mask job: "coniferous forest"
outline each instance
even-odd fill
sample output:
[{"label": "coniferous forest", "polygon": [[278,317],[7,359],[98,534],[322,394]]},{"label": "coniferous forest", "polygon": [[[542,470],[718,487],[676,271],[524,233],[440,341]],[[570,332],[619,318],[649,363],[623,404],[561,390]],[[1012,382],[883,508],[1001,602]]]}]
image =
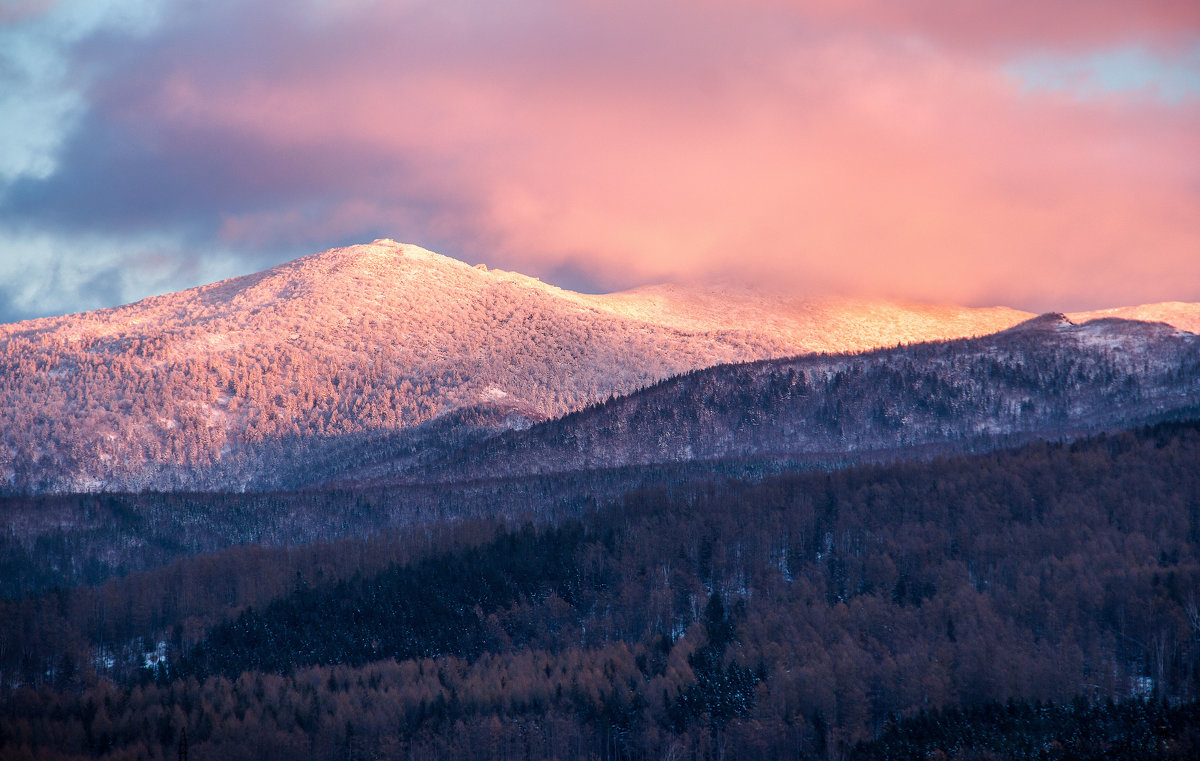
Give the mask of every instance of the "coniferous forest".
[{"label": "coniferous forest", "polygon": [[[202,555],[180,551],[96,582],[46,588],[38,583],[0,603],[0,759],[175,758],[185,749],[190,759],[402,758],[621,759],[698,758],[1196,758],[1200,748],[1200,422],[1179,422],[1063,443],[1040,443],[988,454],[752,478],[708,477],[645,479],[627,493],[611,485],[595,499],[564,503],[555,514],[529,510],[530,495],[496,488],[492,516],[426,522],[300,546],[238,543]],[[349,491],[272,497],[327,502],[332,512],[371,512],[363,495]],[[10,569],[38,561],[5,545]]]}]

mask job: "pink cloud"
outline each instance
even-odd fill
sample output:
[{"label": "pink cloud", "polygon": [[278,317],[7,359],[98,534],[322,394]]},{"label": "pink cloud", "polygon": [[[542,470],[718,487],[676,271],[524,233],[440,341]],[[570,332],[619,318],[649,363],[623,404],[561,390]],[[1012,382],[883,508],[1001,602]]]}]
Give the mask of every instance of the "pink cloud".
[{"label": "pink cloud", "polygon": [[317,220],[296,209],[266,203],[222,213],[222,238],[249,243],[341,235],[384,224],[399,238],[451,240],[466,257],[539,273],[571,264],[604,283],[741,276],[791,288],[847,290],[906,297],[1077,309],[1149,300],[1200,299],[1200,103],[1167,104],[1126,96],[1080,102],[1054,94],[1028,94],[1004,72],[1002,51],[1049,46],[1068,48],[1130,39],[1170,46],[1200,30],[1200,5],[1193,2],[1031,2],[960,4],[874,0],[806,5],[761,0],[757,3],[524,3],[482,19],[471,2],[384,4],[312,25],[259,8],[233,40],[188,32],[182,44],[164,45],[137,62],[138,79],[114,80],[102,91],[112,118],[148,141],[197,130],[294,152],[298,161],[327,154],[352,157],[360,175],[329,178],[338,191]]}]

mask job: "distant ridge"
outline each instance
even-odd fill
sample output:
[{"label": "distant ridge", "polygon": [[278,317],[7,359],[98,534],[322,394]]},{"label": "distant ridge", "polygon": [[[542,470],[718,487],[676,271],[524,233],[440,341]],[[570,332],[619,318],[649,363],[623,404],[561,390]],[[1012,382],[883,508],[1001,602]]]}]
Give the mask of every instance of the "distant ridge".
[{"label": "distant ridge", "polygon": [[1073,313],[1069,315],[1074,321],[1083,322],[1104,318],[1116,318],[1149,322],[1160,322],[1191,333],[1200,334],[1200,304],[1180,302],[1165,302],[1144,305],[1113,308]]},{"label": "distant ridge", "polygon": [[1200,337],[1164,324],[1105,318],[1076,325],[1060,313],[1049,313],[990,336],[885,349],[857,355],[816,355],[710,368],[674,378],[606,404],[520,431],[511,431],[407,473],[403,462],[384,463],[348,477],[380,484],[435,480],[464,482],[498,476],[516,478],[592,470],[649,467],[692,462],[786,463],[788,467],[826,467],[945,454],[985,451],[1041,438],[1054,440],[1200,415]]}]

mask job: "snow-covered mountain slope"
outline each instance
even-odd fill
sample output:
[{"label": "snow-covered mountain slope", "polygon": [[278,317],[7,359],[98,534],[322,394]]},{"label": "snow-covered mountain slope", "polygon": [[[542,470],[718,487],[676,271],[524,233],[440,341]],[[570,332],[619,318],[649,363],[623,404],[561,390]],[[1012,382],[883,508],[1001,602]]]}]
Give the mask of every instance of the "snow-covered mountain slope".
[{"label": "snow-covered mountain slope", "polygon": [[1072,321],[1080,323],[1103,318],[1114,318],[1130,320],[1165,323],[1188,332],[1200,334],[1200,304],[1181,302],[1164,302],[1152,304],[1096,310],[1085,312],[1070,313],[1067,315]]},{"label": "snow-covered mountain slope", "polygon": [[1169,325],[1105,318],[1078,325],[1061,314],[1047,314],[987,337],[893,348],[852,355],[816,355],[711,368],[675,378],[622,398],[522,431],[508,432],[412,470],[405,462],[380,463],[346,479],[379,484],[432,480],[459,481],[712,460],[775,461],[822,466],[930,454],[980,451],[1041,438],[1063,438],[1193,415],[1200,411],[1200,337]]},{"label": "snow-covered mountain slope", "polygon": [[844,353],[912,343],[986,335],[1030,319],[1034,314],[1004,307],[972,308],[953,305],[845,298],[794,298],[736,290],[717,291],[662,284],[604,296],[605,303],[628,314],[656,323],[688,331],[711,329],[713,325],[744,325],[778,337],[809,352]]},{"label": "snow-covered mountain slope", "polygon": [[362,438],[408,431],[459,409],[462,422],[484,428],[522,427],[695,368],[814,351],[859,350],[898,342],[981,334],[1008,327],[1026,315],[1010,310],[857,302],[767,301],[666,287],[609,295],[576,294],[518,274],[475,267],[416,247],[383,240],[317,254],[259,273],[111,309],[0,326],[0,491],[40,492],[106,489],[265,488],[292,481],[291,474],[340,453],[362,451]]},{"label": "snow-covered mountain slope", "polygon": [[399,457],[410,463],[426,462],[446,440],[456,446],[564,414],[696,368],[807,353],[858,351],[910,342],[983,335],[1010,327],[1030,315],[1013,310],[845,300],[814,301],[661,286],[608,295],[577,294],[519,274],[476,267],[413,246],[382,240],[305,257],[269,270],[112,309],[0,326],[0,492],[269,488],[322,478],[367,462]]}]

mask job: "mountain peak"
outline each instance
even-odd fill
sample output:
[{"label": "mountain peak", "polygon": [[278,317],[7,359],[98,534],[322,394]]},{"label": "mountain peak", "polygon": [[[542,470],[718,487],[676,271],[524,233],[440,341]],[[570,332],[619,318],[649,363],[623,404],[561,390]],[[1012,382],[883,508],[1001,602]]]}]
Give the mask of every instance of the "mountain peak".
[{"label": "mountain peak", "polygon": [[1060,312],[1048,312],[1024,321],[1002,332],[1012,334],[1018,333],[1041,332],[1066,329],[1077,326],[1068,316]]},{"label": "mountain peak", "polygon": [[1027,322],[1042,325],[1048,327],[1062,328],[1075,326],[1077,324],[1069,318],[1066,314],[1059,312],[1047,312]]},{"label": "mountain peak", "polygon": [[401,243],[391,239],[377,239],[372,242],[331,249],[295,260],[279,266],[274,269],[285,273],[292,270],[320,272],[327,274],[342,272],[350,274],[363,273],[375,275],[385,274],[399,267],[438,267],[462,265],[459,261],[412,244]]},{"label": "mountain peak", "polygon": [[1105,347],[1116,350],[1131,350],[1133,346],[1141,343],[1167,340],[1173,337],[1191,335],[1188,331],[1165,322],[1137,320],[1106,315],[1097,318],[1087,314],[1069,316],[1052,311],[1024,322],[1000,333],[1023,340],[1030,338],[1039,341],[1060,341],[1077,346]]}]

